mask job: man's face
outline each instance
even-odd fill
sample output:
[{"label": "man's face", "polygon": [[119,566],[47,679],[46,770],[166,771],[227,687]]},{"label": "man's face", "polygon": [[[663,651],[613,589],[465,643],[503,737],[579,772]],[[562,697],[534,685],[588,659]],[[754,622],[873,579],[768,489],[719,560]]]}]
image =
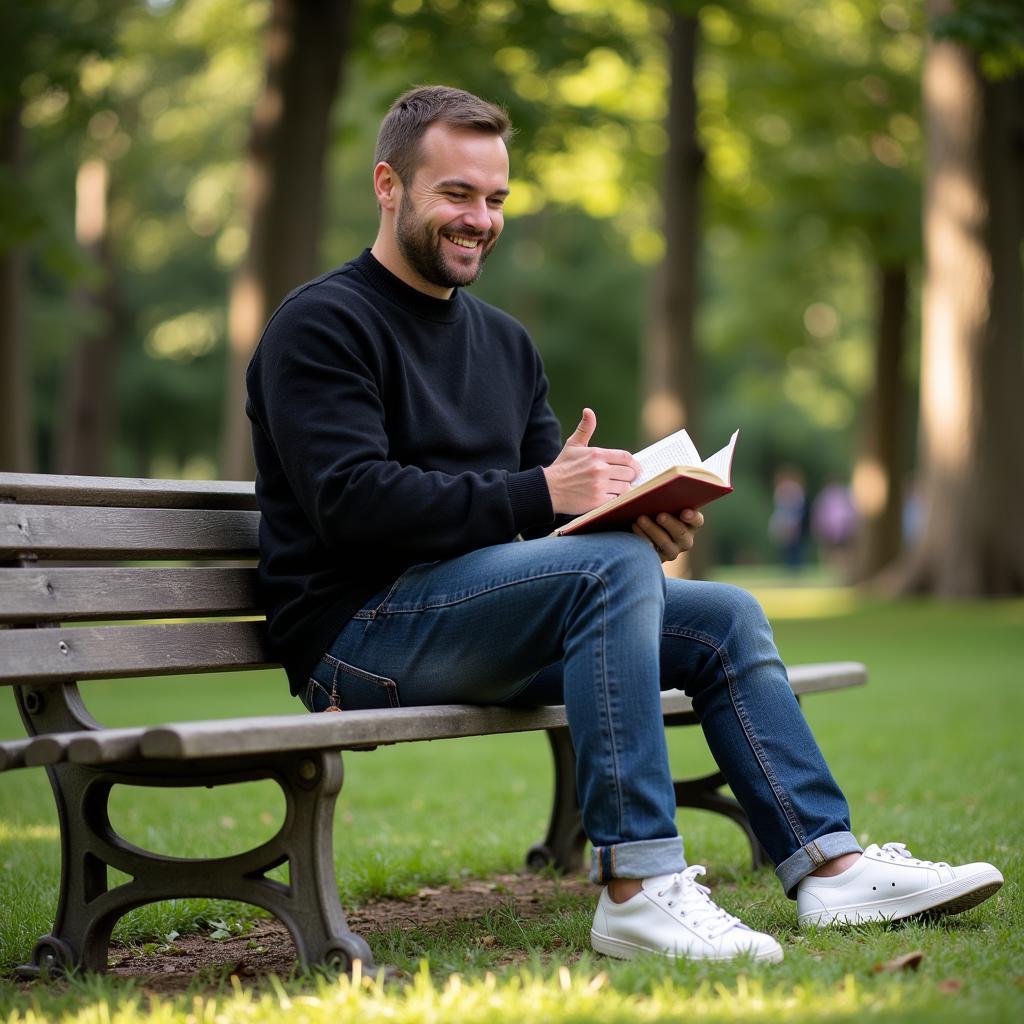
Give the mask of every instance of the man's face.
[{"label": "man's face", "polygon": [[503,227],[503,205],[508,192],[508,154],[501,137],[470,131],[453,131],[441,125],[432,125],[421,139],[420,160],[409,185],[403,187],[395,228],[395,239],[400,253],[414,274],[436,288],[447,289],[471,285],[477,278]]}]

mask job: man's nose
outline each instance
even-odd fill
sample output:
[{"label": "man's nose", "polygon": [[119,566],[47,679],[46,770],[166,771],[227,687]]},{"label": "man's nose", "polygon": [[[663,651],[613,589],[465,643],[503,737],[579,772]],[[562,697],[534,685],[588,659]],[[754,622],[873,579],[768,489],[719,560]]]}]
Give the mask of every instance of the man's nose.
[{"label": "man's nose", "polygon": [[486,199],[481,199],[471,204],[466,211],[465,220],[467,225],[479,231],[487,231],[491,229],[491,213],[487,205]]}]

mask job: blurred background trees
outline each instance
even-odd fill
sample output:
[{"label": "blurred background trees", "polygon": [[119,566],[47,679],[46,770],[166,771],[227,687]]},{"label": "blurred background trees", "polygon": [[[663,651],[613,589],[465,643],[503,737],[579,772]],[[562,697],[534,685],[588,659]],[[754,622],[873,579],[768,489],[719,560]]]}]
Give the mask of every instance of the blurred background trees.
[{"label": "blurred background trees", "polygon": [[798,468],[807,497],[852,494],[860,527],[856,540],[826,545],[850,578],[953,594],[1024,591],[1024,309],[1021,286],[1024,18],[1019,0],[974,3],[848,0],[657,0],[43,0],[3,6],[0,22],[10,58],[0,72],[0,468],[145,475],[250,475],[240,377],[266,315],[293,285],[360,252],[377,229],[370,179],[375,128],[393,97],[414,83],[445,81],[506,104],[517,126],[505,238],[475,290],[525,321],[546,360],[556,412],[571,426],[585,403],[599,412],[599,443],[636,447],[684,422],[708,452],[740,426],[735,495],[715,507],[701,547],[717,563],[768,560],[774,553],[767,527],[779,467]]}]

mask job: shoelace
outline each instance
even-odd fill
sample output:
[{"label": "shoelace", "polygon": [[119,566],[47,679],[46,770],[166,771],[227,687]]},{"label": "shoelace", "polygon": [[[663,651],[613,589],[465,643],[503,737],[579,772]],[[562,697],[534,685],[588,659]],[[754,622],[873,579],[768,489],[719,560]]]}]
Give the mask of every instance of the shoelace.
[{"label": "shoelace", "polygon": [[879,849],[891,855],[897,855],[902,858],[911,860],[914,863],[924,866],[949,867],[950,865],[945,862],[933,862],[913,857],[911,853],[903,843],[890,842],[885,844]]},{"label": "shoelace", "polygon": [[711,938],[723,933],[741,922],[718,906],[710,897],[710,889],[695,880],[706,873],[705,866],[693,865],[674,875],[668,888],[657,892],[658,897],[669,895],[668,906],[678,905],[680,914],[688,923],[705,931]]}]

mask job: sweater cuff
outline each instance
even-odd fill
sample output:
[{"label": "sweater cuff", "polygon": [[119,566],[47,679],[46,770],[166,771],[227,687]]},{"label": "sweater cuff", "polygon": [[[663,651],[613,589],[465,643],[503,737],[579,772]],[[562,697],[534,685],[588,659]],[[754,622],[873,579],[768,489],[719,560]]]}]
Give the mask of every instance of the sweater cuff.
[{"label": "sweater cuff", "polygon": [[555,519],[549,491],[542,467],[538,466],[525,472],[509,473],[507,479],[508,490],[515,530],[519,533],[532,527],[549,523]]}]

